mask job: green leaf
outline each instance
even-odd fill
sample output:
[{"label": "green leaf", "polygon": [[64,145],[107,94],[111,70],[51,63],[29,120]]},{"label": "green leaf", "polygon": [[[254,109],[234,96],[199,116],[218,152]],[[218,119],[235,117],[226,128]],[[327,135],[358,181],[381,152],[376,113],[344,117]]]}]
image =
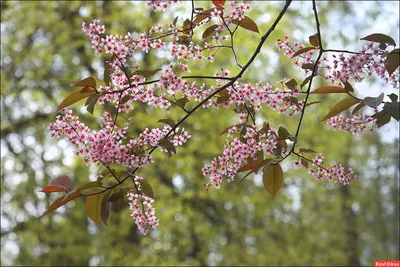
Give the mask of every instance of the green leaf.
[{"label": "green leaf", "polygon": [[178,104],[176,105],[182,108],[184,108],[187,102],[189,102],[189,99],[187,97],[183,97],[183,98],[176,100],[176,102],[174,103]]},{"label": "green leaf", "polygon": [[394,46],[396,46],[396,43],[393,38],[387,35],[379,33],[375,33],[370,35],[369,35],[362,38],[360,39],[363,40],[370,41],[380,43],[385,43],[390,44]]},{"label": "green leaf", "polygon": [[100,224],[102,220],[101,215],[101,204],[103,199],[105,195],[105,192],[93,195],[87,197],[86,202],[85,208],[87,215],[96,225]]},{"label": "green leaf", "polygon": [[174,19],[172,24],[173,24],[175,27],[179,16],[176,16]]},{"label": "green leaf", "polygon": [[96,88],[96,82],[94,78],[92,77],[88,77],[84,79],[79,81],[70,83],[70,86],[75,87],[81,86],[85,86],[89,87]]},{"label": "green leaf", "polygon": [[386,65],[386,70],[388,71],[389,75],[392,75],[399,66],[400,64],[400,49],[394,49],[389,53],[387,57],[385,67]]},{"label": "green leaf", "polygon": [[300,86],[301,89],[311,80],[312,76],[312,75],[309,76],[305,78],[305,79]]},{"label": "green leaf", "polygon": [[232,23],[250,31],[257,32],[255,33],[259,33],[258,27],[256,23],[251,19],[249,17],[245,16],[241,21],[237,20],[238,19],[232,20]]},{"label": "green leaf", "polygon": [[93,181],[95,182],[90,182],[82,186],[75,190],[80,192],[82,191],[90,188],[101,187],[102,183],[98,181]]},{"label": "green leaf", "polygon": [[147,196],[151,198],[154,198],[154,192],[152,188],[148,182],[146,180],[142,179],[141,181],[140,179],[140,183],[142,188],[142,192]]},{"label": "green leaf", "polygon": [[299,55],[309,51],[312,50],[316,49],[316,47],[304,47],[306,48],[302,48],[298,50],[293,54],[291,58],[293,58]]},{"label": "green leaf", "polygon": [[305,106],[307,107],[312,105],[321,103],[321,101],[312,101],[314,102],[307,103]]},{"label": "green leaf", "polygon": [[88,112],[93,115],[94,111],[95,104],[96,104],[100,96],[100,94],[95,94],[97,95],[93,95],[88,98],[87,102],[89,102],[86,109],[87,109]]},{"label": "green leaf", "polygon": [[301,153],[316,153],[314,150],[306,148],[300,148],[299,151]]},{"label": "green leaf", "polygon": [[289,102],[296,106],[299,107],[299,101],[297,97],[292,97],[294,96],[288,98],[290,99],[287,100],[291,101]]},{"label": "green leaf", "polygon": [[127,103],[128,101],[129,99],[130,101],[131,97],[130,95],[125,95],[120,101],[120,103],[121,105]]},{"label": "green leaf", "polygon": [[295,79],[291,79],[291,80],[285,83],[285,84],[287,87],[287,88],[291,89],[295,89],[298,83],[297,82]]},{"label": "green leaf", "polygon": [[318,34],[317,32],[316,34],[309,36],[309,40],[310,44],[314,46],[315,47],[319,47],[319,43]]},{"label": "green leaf", "polygon": [[188,45],[190,43],[189,40],[186,40],[190,38],[190,36],[188,35],[179,35],[178,37],[178,41],[177,41],[179,44],[183,44]]},{"label": "green leaf", "polygon": [[283,183],[283,172],[281,167],[280,164],[271,164],[266,168],[264,169],[263,176],[263,183],[266,190],[272,197],[274,199],[281,187]]},{"label": "green leaf", "polygon": [[224,129],[219,135],[220,136],[228,132],[228,130],[234,127],[240,127],[247,126],[245,127],[250,126],[249,124],[245,123],[239,123],[241,124],[236,124],[232,126],[230,126]]},{"label": "green leaf", "polygon": [[158,122],[167,124],[171,126],[172,127],[176,126],[175,125],[175,121],[171,119],[162,119],[158,120]]},{"label": "green leaf", "polygon": [[202,35],[202,39],[206,39],[207,38],[212,34],[213,34],[218,27],[218,25],[212,25],[206,29],[203,33]]},{"label": "green leaf", "polygon": [[220,104],[221,103],[223,103],[229,100],[230,99],[230,95],[222,95],[218,97],[216,102]]},{"label": "green leaf", "polygon": [[171,141],[167,139],[163,139],[159,141],[159,146],[166,148],[168,152],[168,155],[171,156],[171,152],[172,153],[176,154],[176,149],[174,145],[170,142]]},{"label": "green leaf", "polygon": [[348,98],[338,102],[338,103],[334,105],[328,113],[320,122],[324,121],[344,111],[354,105],[361,102],[357,99],[353,98]]},{"label": "green leaf", "polygon": [[101,205],[101,217],[102,221],[106,226],[107,224],[107,220],[110,214],[111,204],[108,200],[111,192],[111,190],[110,190],[106,192],[102,200]]},{"label": "green leaf", "polygon": [[315,64],[309,63],[305,63],[307,64],[304,64],[300,67],[303,69],[307,69],[313,71],[314,69]]},{"label": "green leaf", "polygon": [[377,97],[366,97],[364,98],[363,103],[367,105],[372,108],[376,108],[378,106],[382,103],[384,97],[384,93],[382,93]]},{"label": "green leaf", "polygon": [[123,199],[127,194],[127,192],[132,188],[125,187],[123,188],[122,188],[118,191],[114,193],[110,196],[108,201],[111,202],[115,202],[119,199],[121,198]]},{"label": "green leaf", "polygon": [[322,94],[339,93],[346,93],[346,91],[343,87],[337,86],[322,86],[318,88],[311,92],[311,94]]},{"label": "green leaf", "polygon": [[281,139],[285,140],[287,136],[291,135],[290,134],[286,128],[282,126],[280,126],[278,130],[278,135]]},{"label": "green leaf", "polygon": [[302,158],[301,159],[301,164],[306,168],[308,168],[308,163],[309,163],[306,159]]},{"label": "green leaf", "polygon": [[117,200],[118,201],[113,202],[111,206],[111,210],[115,213],[117,213],[121,211],[124,205],[123,199],[121,198]]},{"label": "green leaf", "polygon": [[63,100],[59,106],[56,111],[58,111],[77,102],[94,94],[96,94],[96,92],[95,91],[91,93],[80,93],[81,90],[76,90],[78,91],[75,91],[69,95]]}]

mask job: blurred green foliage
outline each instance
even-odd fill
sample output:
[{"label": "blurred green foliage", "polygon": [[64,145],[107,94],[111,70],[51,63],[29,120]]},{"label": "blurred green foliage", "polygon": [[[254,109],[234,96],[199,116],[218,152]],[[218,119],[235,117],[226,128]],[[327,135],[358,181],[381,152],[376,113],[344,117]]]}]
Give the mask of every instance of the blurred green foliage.
[{"label": "blurred green foliage", "polygon": [[[96,227],[86,217],[83,199],[77,199],[44,218],[38,218],[56,197],[37,192],[59,174],[69,175],[76,185],[85,184],[95,174],[96,166],[86,167],[73,153],[66,141],[51,138],[45,127],[55,119],[55,110],[62,99],[73,90],[68,83],[91,75],[102,80],[103,59],[94,54],[86,37],[81,31],[81,22],[99,18],[110,33],[141,32],[160,22],[171,22],[175,16],[171,13],[154,13],[144,7],[145,3],[118,1],[48,1],[10,2],[2,2],[1,38],[1,110],[2,114],[1,129],[1,207],[1,265],[287,265],[371,265],[374,259],[398,259],[399,247],[398,208],[398,139],[389,144],[382,141],[380,135],[366,135],[360,138],[326,130],[313,113],[324,115],[331,105],[327,97],[324,104],[311,107],[304,121],[299,147],[308,147],[324,154],[328,164],[336,161],[354,167],[360,179],[347,186],[314,180],[302,170],[294,169],[290,159],[283,164],[285,173],[284,185],[274,202],[265,191],[259,175],[223,185],[222,189],[206,191],[201,169],[204,164],[222,152],[223,138],[218,136],[221,131],[235,122],[234,113],[228,110],[199,110],[183,125],[193,137],[170,158],[160,153],[154,153],[155,164],[139,171],[154,188],[156,213],[161,225],[146,236],[142,236],[131,218],[127,206],[121,213],[112,215],[107,226]],[[287,33],[299,31],[303,40],[314,33],[312,12],[302,12],[311,9],[310,3],[307,9],[291,9],[271,37],[263,52],[243,79],[274,83],[286,77],[304,79],[282,55],[277,55],[272,42]],[[137,132],[146,127],[156,127],[158,119],[167,117],[162,111],[138,104],[135,110],[134,128]],[[283,4],[259,2],[252,15],[262,33],[267,29]],[[245,62],[257,44],[256,34],[242,30],[236,40],[240,62]],[[326,28],[331,14],[354,14],[354,4],[321,3],[320,15]],[[220,54],[214,64],[195,66],[192,74],[212,74],[222,68],[231,68],[235,74],[232,58]],[[297,122],[265,109],[260,118],[270,121],[273,128],[283,125],[294,132]],[[103,107],[97,107],[93,117],[78,103],[74,108],[86,124],[96,126]],[[144,67],[155,70],[162,61],[153,54],[143,58]],[[184,114],[177,109],[171,111],[168,117],[177,120]],[[334,36],[346,44],[349,36]],[[180,23],[184,20],[185,13],[180,13]],[[377,16],[375,9],[370,14]]]}]

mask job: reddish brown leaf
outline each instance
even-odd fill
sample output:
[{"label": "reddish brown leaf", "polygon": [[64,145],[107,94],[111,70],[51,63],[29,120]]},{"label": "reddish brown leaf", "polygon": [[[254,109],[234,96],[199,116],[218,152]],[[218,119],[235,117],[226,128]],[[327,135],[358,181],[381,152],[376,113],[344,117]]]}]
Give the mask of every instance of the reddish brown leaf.
[{"label": "reddish brown leaf", "polygon": [[363,103],[358,104],[354,109],[353,108],[352,115],[353,115],[358,112],[361,108],[365,107],[365,104]]},{"label": "reddish brown leaf", "polygon": [[193,21],[194,23],[198,24],[200,23],[209,17],[211,13],[214,9],[215,8],[212,8],[207,10],[200,12],[202,13],[197,14]]},{"label": "reddish brown leaf", "polygon": [[354,90],[350,83],[347,81],[345,81],[344,84],[345,87],[343,88],[348,92],[354,92]]},{"label": "reddish brown leaf", "polygon": [[69,176],[63,175],[61,175],[51,180],[50,185],[59,187],[64,189],[65,192],[70,191],[72,187],[72,181]]},{"label": "reddish brown leaf", "polygon": [[66,189],[64,188],[53,185],[49,186],[48,186],[38,192],[50,193],[57,192],[66,192]]},{"label": "reddish brown leaf", "polygon": [[302,48],[298,50],[293,54],[291,58],[293,58],[299,55],[309,51],[312,50],[316,49],[316,47],[304,47],[306,48]]},{"label": "reddish brown leaf", "polygon": [[259,33],[258,27],[256,23],[251,19],[249,17],[245,16],[241,21],[237,20],[238,19],[232,20],[232,23],[250,31],[257,32],[255,33]]},{"label": "reddish brown leaf", "polygon": [[339,93],[346,93],[346,91],[343,87],[337,86],[322,86],[318,88],[311,92],[311,94],[322,94]]},{"label": "reddish brown leaf", "polygon": [[215,32],[215,31],[218,27],[218,25],[212,25],[206,29],[203,33],[202,35],[202,39],[206,39],[207,38]]},{"label": "reddish brown leaf", "polygon": [[268,158],[270,159],[267,159],[259,161],[255,161],[253,162],[240,167],[237,171],[237,173],[238,173],[249,170],[253,170],[253,171],[260,168],[264,165],[273,160],[274,159]]},{"label": "reddish brown leaf", "polygon": [[80,94],[85,93],[92,93],[97,91],[93,88],[91,87],[86,87],[88,86],[84,87],[85,88],[81,89],[79,93],[82,93]]},{"label": "reddish brown leaf", "polygon": [[222,9],[226,1],[227,0],[212,0],[212,2],[214,5],[216,7],[220,9]]},{"label": "reddish brown leaf", "polygon": [[52,212],[61,206],[62,206],[66,204],[70,201],[82,195],[78,192],[74,190],[74,191],[69,192],[66,196],[62,196],[53,202],[49,207],[42,215],[41,217],[43,217]]},{"label": "reddish brown leaf", "polygon": [[66,97],[61,103],[57,109],[57,111],[58,111],[77,102],[94,94],[96,94],[96,92],[95,91],[90,93],[83,93],[79,92],[82,90],[79,90],[75,91]]}]

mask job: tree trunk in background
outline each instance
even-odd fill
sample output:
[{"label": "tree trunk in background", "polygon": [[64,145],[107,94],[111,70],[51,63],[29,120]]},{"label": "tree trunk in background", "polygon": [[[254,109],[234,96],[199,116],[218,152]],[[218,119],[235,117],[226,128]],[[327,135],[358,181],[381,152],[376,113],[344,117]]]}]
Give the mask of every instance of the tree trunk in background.
[{"label": "tree trunk in background", "polygon": [[[341,208],[342,215],[344,222],[344,229],[340,229],[345,233],[345,245],[348,246],[344,248],[346,255],[347,260],[347,264],[353,266],[360,266],[360,256],[359,239],[359,235],[357,225],[357,215],[352,208],[353,200],[353,196],[350,189],[349,185],[343,185],[340,189],[340,193],[342,197]],[[346,137],[346,149],[343,156],[343,165],[345,169],[348,169],[351,156],[353,137],[349,134],[347,139]]]}]

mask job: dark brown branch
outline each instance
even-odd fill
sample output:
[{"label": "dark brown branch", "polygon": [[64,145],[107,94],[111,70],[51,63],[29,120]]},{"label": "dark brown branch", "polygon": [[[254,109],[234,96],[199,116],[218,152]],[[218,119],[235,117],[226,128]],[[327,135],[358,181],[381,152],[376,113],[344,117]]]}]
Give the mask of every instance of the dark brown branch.
[{"label": "dark brown branch", "polygon": [[300,131],[305,112],[305,107],[306,109],[308,99],[310,94],[312,83],[316,74],[318,66],[319,60],[321,59],[323,52],[322,39],[321,35],[320,26],[316,4],[315,0],[313,0],[313,7],[316,24],[317,30],[318,39],[320,47],[320,50],[316,61],[314,65],[311,78],[309,82],[308,88],[306,92],[306,96],[304,101],[303,106],[301,113],[295,136],[296,138],[293,145],[291,150],[286,157],[285,156],[282,160],[286,158],[288,156],[293,152],[298,141],[298,138]]}]

